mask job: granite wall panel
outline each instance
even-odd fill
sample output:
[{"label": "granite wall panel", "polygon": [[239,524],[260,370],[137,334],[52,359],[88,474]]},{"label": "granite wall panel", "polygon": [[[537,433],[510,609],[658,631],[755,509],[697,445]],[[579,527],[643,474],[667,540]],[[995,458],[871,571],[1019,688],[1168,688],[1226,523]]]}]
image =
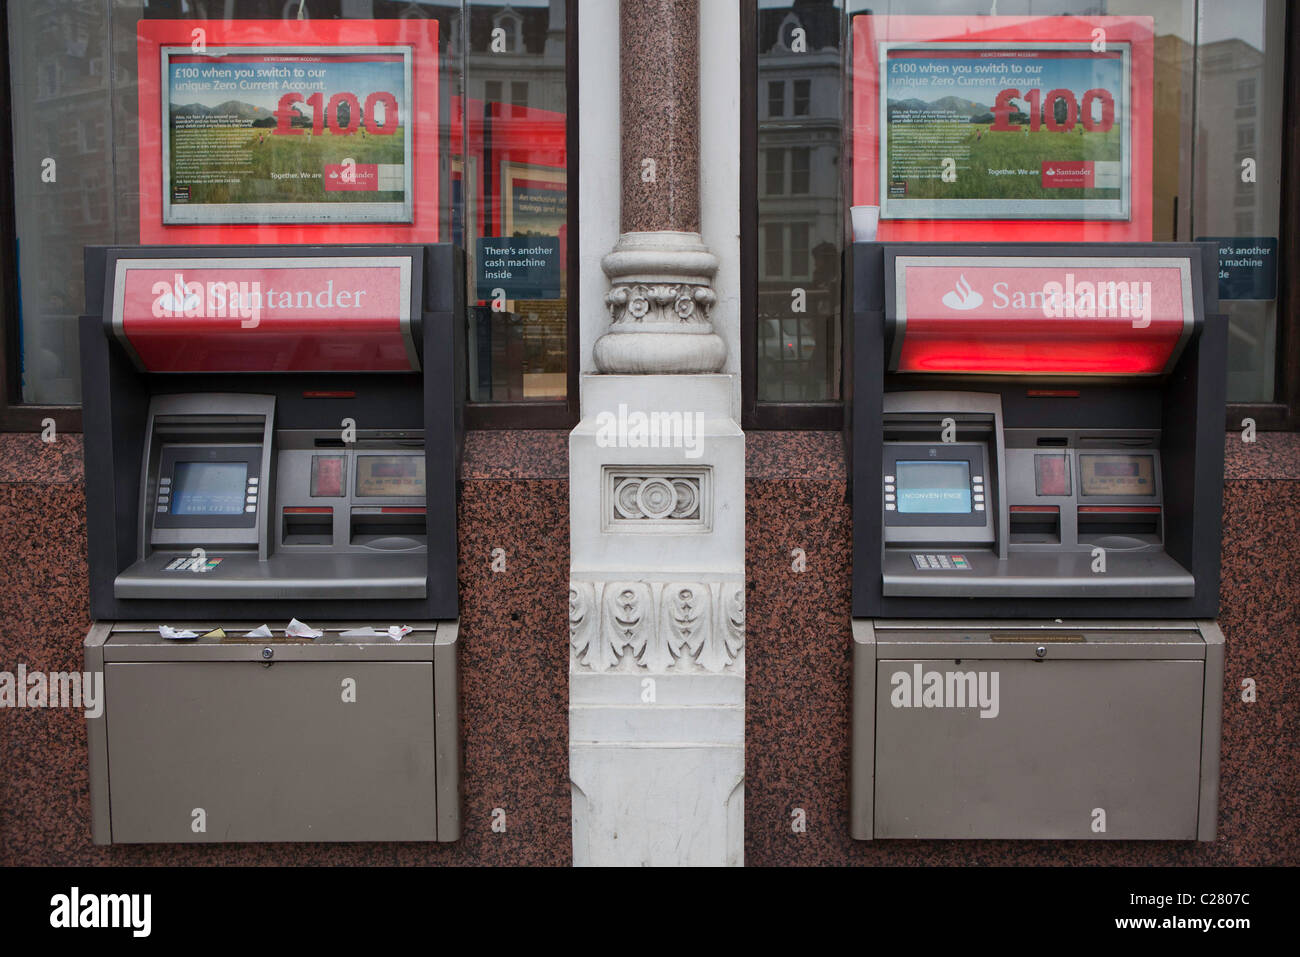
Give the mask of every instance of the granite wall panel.
[{"label": "granite wall panel", "polygon": [[[463,838],[454,844],[92,845],[90,839],[85,718],[68,709],[0,709],[0,865],[161,864],[495,864],[566,865],[571,862],[567,725],[567,643],[568,493],[562,434],[515,433],[468,441],[459,508]],[[79,436],[66,436],[50,447],[27,435],[0,438],[0,576],[0,670],[15,671],[18,663],[43,672],[79,670],[83,662],[81,644],[89,624],[85,556],[85,518]],[[492,551],[505,549],[505,571],[491,571]],[[493,810],[505,810],[505,832],[492,831]]]},{"label": "granite wall panel", "polygon": [[[1215,842],[854,841],[849,838],[849,797],[851,634],[849,570],[852,519],[842,470],[826,465],[841,453],[838,434],[770,433],[751,443],[747,487],[748,617],[747,622],[746,863],[750,865],[947,864],[1041,865],[1300,864],[1300,563],[1290,555],[1300,531],[1299,445],[1292,436],[1262,436],[1258,447],[1241,449],[1238,437],[1229,436],[1229,478],[1225,486],[1221,624],[1227,646],[1218,838]],[[1259,700],[1243,703],[1239,684],[1246,677],[1255,678]],[[795,834],[790,823],[794,808],[804,809],[808,831]],[[807,570],[794,572],[791,552],[803,548]]]},{"label": "granite wall panel", "polygon": [[[825,433],[750,435],[747,510],[748,632],[746,862],[752,865],[831,864],[1298,864],[1300,854],[1300,566],[1291,555],[1300,532],[1300,444],[1291,437],[1262,437],[1259,457],[1228,443],[1221,623],[1227,640],[1219,836],[1212,844],[1127,842],[854,842],[848,838],[850,519],[841,438]],[[571,857],[567,755],[567,468],[564,433],[474,433],[468,436],[459,505],[464,838],[455,844],[318,844],[94,847],[90,842],[84,718],[58,709],[0,709],[0,864],[569,864]],[[71,670],[81,667],[81,644],[87,625],[85,523],[79,436],[45,446],[32,436],[0,435],[0,669]],[[1240,680],[1253,677],[1259,696],[1253,705],[1241,701]],[[807,813],[807,833],[791,832],[792,809]],[[506,832],[491,831],[493,808],[506,810]],[[493,549],[504,549],[506,571],[492,572]]]}]

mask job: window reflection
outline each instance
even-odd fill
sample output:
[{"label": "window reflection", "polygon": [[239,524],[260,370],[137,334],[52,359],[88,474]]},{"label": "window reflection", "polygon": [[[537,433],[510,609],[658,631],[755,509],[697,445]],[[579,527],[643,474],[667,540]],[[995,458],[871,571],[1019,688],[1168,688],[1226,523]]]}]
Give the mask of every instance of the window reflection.
[{"label": "window reflection", "polygon": [[[1281,204],[1283,45],[1286,27],[1286,5],[1278,0],[1240,0],[1234,3],[1201,3],[1197,32],[1200,67],[1197,78],[1197,102],[1194,230],[1197,238],[1209,237],[1232,241],[1238,249],[1258,248],[1279,238]],[[1229,298],[1221,301],[1221,309],[1229,315],[1228,396],[1230,401],[1272,401],[1274,397],[1277,332],[1276,290],[1238,289],[1232,295],[1269,298]],[[1253,163],[1253,173],[1247,176],[1247,165]]]},{"label": "window reflection", "polygon": [[466,211],[461,241],[470,260],[469,370],[472,401],[513,401],[563,398],[566,392],[567,354],[567,183],[565,53],[565,12],[562,0],[536,0],[529,4],[470,3],[468,11],[464,106],[452,135],[460,149],[452,180]]},{"label": "window reflection", "polygon": [[842,6],[833,0],[758,5],[758,53],[759,89],[767,91],[766,102],[759,102],[758,145],[762,174],[758,207],[758,332],[757,397],[764,402],[834,401],[840,394],[840,255],[844,218],[841,157],[842,115]]},{"label": "window reflection", "polygon": [[[139,241],[139,135],[136,28],[140,19],[437,19],[440,84],[439,235],[467,249],[470,399],[477,401],[563,399],[566,393],[567,347],[567,204],[565,0],[519,0],[491,3],[426,0],[147,0],[28,0],[8,5],[20,289],[20,359],[23,402],[61,404],[80,401],[76,322],[84,301],[80,252],[86,244],[131,244]],[[543,251],[524,258],[543,261],[527,282],[506,283],[505,296],[493,296],[502,284],[488,277],[477,244],[489,239]],[[54,159],[57,172],[45,172],[44,160]]]}]

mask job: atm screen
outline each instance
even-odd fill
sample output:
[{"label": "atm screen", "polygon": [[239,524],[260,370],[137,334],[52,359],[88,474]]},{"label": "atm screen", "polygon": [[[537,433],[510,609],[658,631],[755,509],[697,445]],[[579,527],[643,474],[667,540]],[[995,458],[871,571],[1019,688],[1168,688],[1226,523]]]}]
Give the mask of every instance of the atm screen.
[{"label": "atm screen", "polygon": [[1083,494],[1087,496],[1113,495],[1118,496],[1154,496],[1156,491],[1154,480],[1154,457],[1149,454],[1080,454],[1080,483]]},{"label": "atm screen", "polygon": [[188,462],[178,461],[175,465],[172,486],[172,499],[171,514],[176,515],[201,516],[243,515],[245,510],[245,491],[248,469],[247,462]]},{"label": "atm screen", "polygon": [[896,461],[897,503],[899,513],[968,514],[972,512],[972,504],[969,462],[963,461],[901,461]]},{"label": "atm screen", "polygon": [[356,494],[361,497],[379,497],[386,496],[417,497],[425,495],[425,461],[422,455],[358,455],[356,470]]}]

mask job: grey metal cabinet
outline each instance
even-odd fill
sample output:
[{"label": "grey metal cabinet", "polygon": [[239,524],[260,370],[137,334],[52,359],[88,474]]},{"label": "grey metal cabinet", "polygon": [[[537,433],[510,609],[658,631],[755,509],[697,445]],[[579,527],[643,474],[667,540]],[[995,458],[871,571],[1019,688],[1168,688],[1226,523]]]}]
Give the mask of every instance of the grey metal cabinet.
[{"label": "grey metal cabinet", "polygon": [[[459,836],[459,748],[456,721],[456,623],[423,623],[400,642],[387,638],[340,638],[337,633],[353,625],[330,625],[317,641],[202,639],[192,642],[166,642],[149,625],[96,626],[87,640],[88,667],[103,667],[106,706],[100,718],[90,720],[92,806],[97,843],[332,841],[446,841]],[[250,628],[235,624],[226,633],[239,635]]]},{"label": "grey metal cabinet", "polygon": [[858,838],[1119,839],[1191,840],[1213,838],[1218,774],[1218,728],[1222,689],[1222,635],[1208,622],[1039,624],[982,622],[886,622],[855,621],[853,832]]}]

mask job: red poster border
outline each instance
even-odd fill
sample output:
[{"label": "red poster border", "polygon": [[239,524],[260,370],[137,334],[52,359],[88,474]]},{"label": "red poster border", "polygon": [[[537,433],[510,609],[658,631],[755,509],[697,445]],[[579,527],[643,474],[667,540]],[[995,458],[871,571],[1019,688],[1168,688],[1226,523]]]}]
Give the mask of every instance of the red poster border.
[{"label": "red poster border", "polygon": [[1124,221],[1046,219],[880,220],[877,238],[883,241],[1150,242],[1152,238],[1153,208],[1153,81],[1154,21],[1150,16],[1040,17],[1008,16],[892,16],[863,14],[853,18],[852,192],[854,205],[880,205],[878,178],[879,149],[878,126],[879,73],[877,43],[883,40],[911,40],[937,42],[1008,41],[1023,42],[1093,42],[1093,30],[1103,29],[1107,40],[1131,44],[1130,89],[1129,93],[1131,134],[1130,173],[1130,220]]},{"label": "red poster border", "polygon": [[[406,20],[255,20],[233,21],[201,20],[140,20],[137,33],[139,136],[140,240],[141,244],[208,244],[437,243],[439,232],[439,89],[437,20]],[[271,52],[282,47],[320,46],[399,45],[412,47],[413,187],[413,218],[411,223],[253,223],[164,225],[162,218],[161,46],[191,46],[194,30],[203,30],[206,46],[264,46]]]}]

